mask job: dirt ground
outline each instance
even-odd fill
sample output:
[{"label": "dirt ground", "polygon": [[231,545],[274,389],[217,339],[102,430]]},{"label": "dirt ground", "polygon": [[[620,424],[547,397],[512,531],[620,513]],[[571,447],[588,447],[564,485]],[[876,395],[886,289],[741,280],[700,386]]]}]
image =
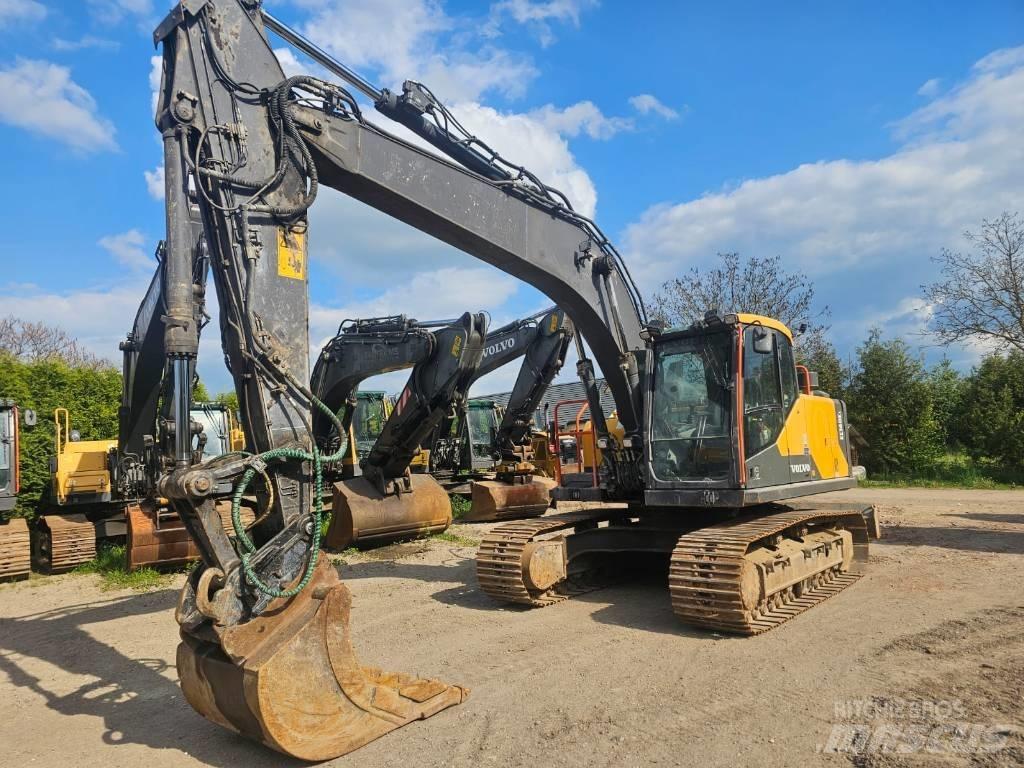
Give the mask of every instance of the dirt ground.
[{"label": "dirt ground", "polygon": [[[742,640],[688,629],[673,618],[665,585],[648,580],[608,588],[541,610],[516,610],[495,605],[476,591],[471,548],[436,540],[390,547],[339,566],[354,595],[353,638],[363,663],[444,679],[473,689],[465,704],[403,728],[332,764],[340,767],[429,766],[895,766],[1024,765],[1024,528],[1024,492],[862,489],[835,498],[879,504],[886,537],[873,546],[868,574],[843,593],[764,636]],[[166,588],[147,593],[101,591],[97,576],[65,576],[0,587],[0,766],[194,766],[283,766],[294,762],[232,735],[195,715],[180,694],[173,664],[177,633],[172,613],[181,576]],[[482,526],[458,526],[458,534],[479,538]]]}]

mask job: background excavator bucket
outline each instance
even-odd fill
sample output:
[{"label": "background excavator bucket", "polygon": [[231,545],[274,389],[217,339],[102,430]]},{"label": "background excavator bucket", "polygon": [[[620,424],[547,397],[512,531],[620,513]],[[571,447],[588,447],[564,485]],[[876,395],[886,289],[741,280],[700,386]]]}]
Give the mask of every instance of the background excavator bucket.
[{"label": "background excavator bucket", "polygon": [[[186,564],[199,559],[199,552],[184,525],[174,511],[160,506],[151,501],[128,504],[126,511],[127,533],[126,547],[129,571],[144,567],[172,567]],[[231,519],[231,500],[222,500],[217,502],[216,508],[225,531],[230,535],[234,535]],[[250,525],[256,517],[252,508],[244,499],[241,508],[241,516],[244,527]]]},{"label": "background excavator bucket", "polygon": [[440,532],[448,528],[452,521],[451,505],[447,494],[431,475],[411,474],[412,491],[396,495],[383,495],[372,482],[361,476],[333,484],[332,519],[324,540],[327,547],[341,549],[357,544],[376,544]]},{"label": "background excavator bucket", "polygon": [[176,657],[183,692],[193,708],[209,720],[291,756],[314,762],[341,756],[397,728],[462,702],[469,692],[461,687],[360,666],[352,649],[349,636],[350,594],[326,559],[321,560],[309,585],[296,598],[276,600],[267,612],[243,625],[216,629],[221,644],[201,641],[184,633]]},{"label": "background excavator bucket", "polygon": [[539,516],[544,514],[550,504],[550,491],[557,486],[557,482],[550,478],[534,476],[524,483],[509,483],[501,481],[479,481],[471,483],[471,507],[469,513],[461,519],[468,521],[487,521]]}]

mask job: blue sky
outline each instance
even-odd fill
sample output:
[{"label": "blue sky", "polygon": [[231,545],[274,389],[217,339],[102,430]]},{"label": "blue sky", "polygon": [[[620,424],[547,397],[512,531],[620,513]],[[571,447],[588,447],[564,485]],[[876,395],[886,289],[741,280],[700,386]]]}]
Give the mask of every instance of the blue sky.
[{"label": "blue sky", "polygon": [[[1005,210],[1024,210],[1024,5],[1018,2],[933,3],[719,3],[504,0],[482,3],[418,0],[275,0],[266,7],[379,84],[395,87],[407,76],[425,81],[482,137],[563,189],[618,242],[646,291],[721,251],[780,256],[788,269],[807,271],[832,313],[833,340],[844,355],[876,324],[917,344],[929,310],[917,297],[940,247],[961,247],[960,233]],[[153,266],[151,253],[164,228],[159,180],[160,148],[152,122],[153,28],[169,5],[163,0],[0,0],[0,137],[7,152],[2,201],[0,312],[60,324],[98,353],[117,359],[117,342],[129,328]],[[311,218],[311,343],[317,347],[345,317],[396,311],[427,318],[486,308],[497,323],[545,306],[545,299],[516,281],[339,195],[324,194]],[[201,371],[213,390],[229,386],[213,336],[204,340]],[[476,392],[501,390],[515,374],[508,370],[479,383]],[[977,347],[947,353],[963,368],[977,359]],[[281,54],[288,72],[309,66],[300,56]],[[380,383],[397,389],[400,376]]]}]

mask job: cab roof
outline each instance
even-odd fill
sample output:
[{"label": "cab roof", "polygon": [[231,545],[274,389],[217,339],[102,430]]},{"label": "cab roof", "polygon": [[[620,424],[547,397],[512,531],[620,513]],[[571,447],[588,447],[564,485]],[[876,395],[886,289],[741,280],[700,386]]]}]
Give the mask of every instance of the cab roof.
[{"label": "cab roof", "polygon": [[750,313],[729,313],[724,315],[720,319],[714,318],[695,323],[688,327],[680,327],[667,329],[661,336],[670,338],[695,335],[722,330],[737,323],[744,326],[753,325],[758,325],[778,331],[784,334],[792,343],[793,335],[789,328],[779,320],[766,316]]}]

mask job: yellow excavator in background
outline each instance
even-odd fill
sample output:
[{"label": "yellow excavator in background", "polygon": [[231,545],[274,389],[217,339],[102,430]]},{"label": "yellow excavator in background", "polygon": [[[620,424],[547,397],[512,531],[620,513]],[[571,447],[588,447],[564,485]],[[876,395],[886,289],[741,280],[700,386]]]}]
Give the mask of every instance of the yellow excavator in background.
[{"label": "yellow excavator in background", "polygon": [[[127,565],[132,570],[143,567],[174,567],[194,561],[199,555],[186,530],[176,515],[162,502],[149,502],[124,495],[114,481],[118,460],[118,439],[83,440],[73,427],[68,409],[58,407],[54,412],[54,452],[50,460],[50,489],[32,531],[32,561],[35,569],[45,573],[63,573],[94,559],[101,542],[125,542]],[[244,443],[244,435],[230,409],[218,403],[194,403],[190,413],[195,426],[197,451],[208,459],[237,450],[240,439]],[[255,518],[250,503],[242,507],[244,520],[250,522]],[[226,525],[230,524],[227,507],[222,505]]]}]

